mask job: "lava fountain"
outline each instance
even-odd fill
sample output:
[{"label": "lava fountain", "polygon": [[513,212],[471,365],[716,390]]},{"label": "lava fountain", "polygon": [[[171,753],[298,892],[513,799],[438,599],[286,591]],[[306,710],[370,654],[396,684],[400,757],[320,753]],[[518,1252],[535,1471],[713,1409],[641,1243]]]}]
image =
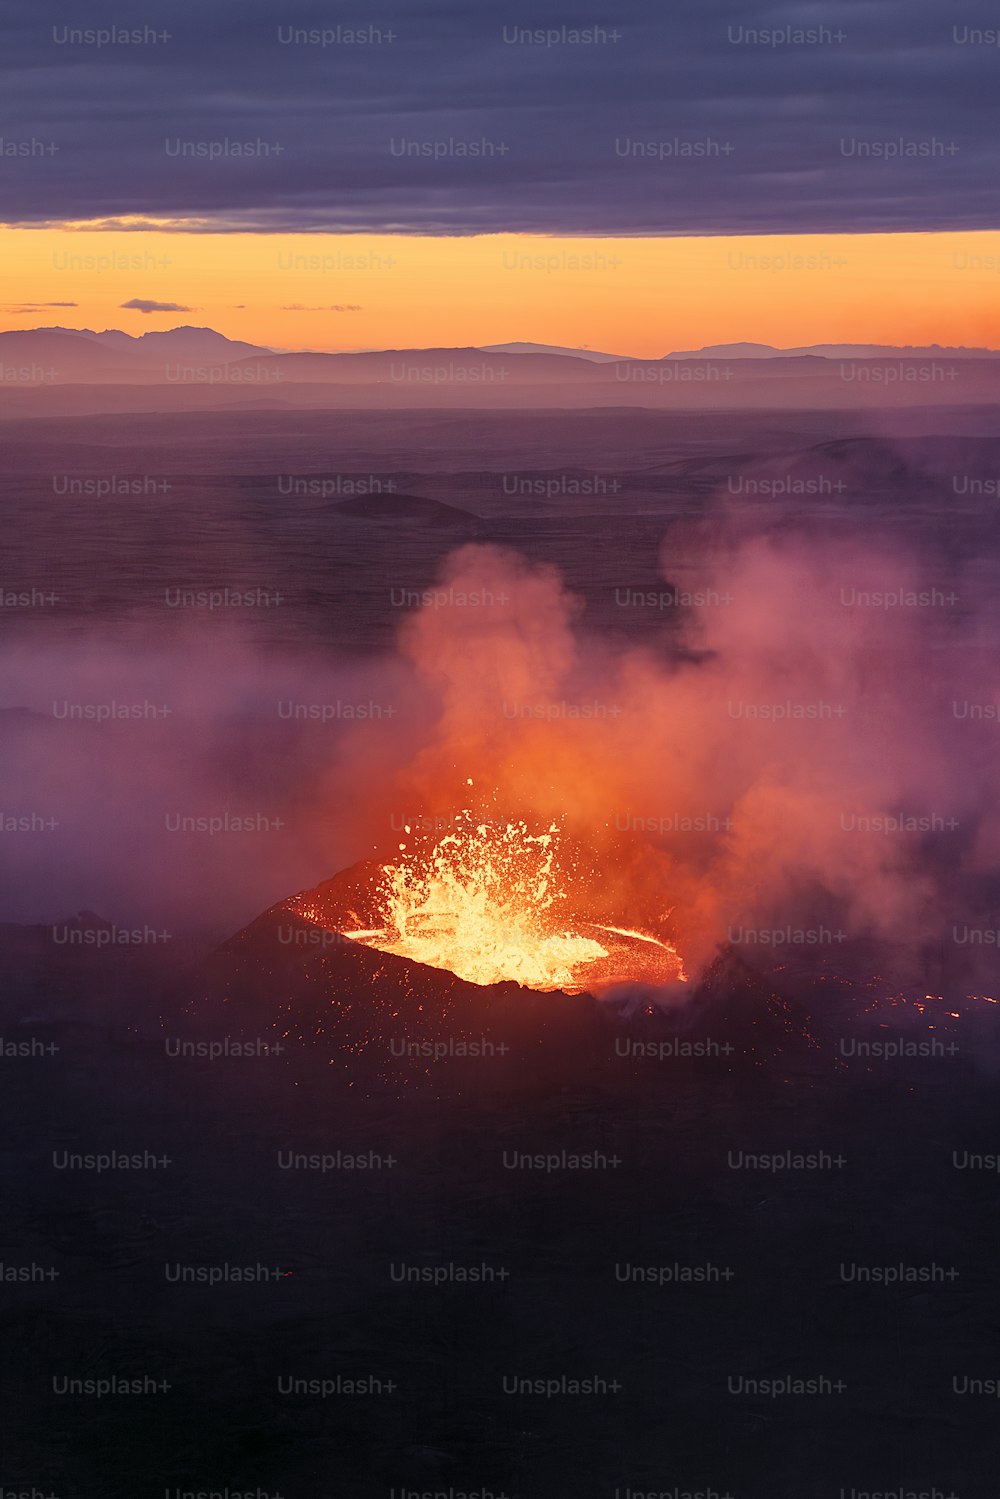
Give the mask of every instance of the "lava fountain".
[{"label": "lava fountain", "polygon": [[483,821],[467,808],[456,817],[454,829],[435,843],[400,846],[399,861],[383,866],[375,901],[376,924],[345,925],[342,912],[325,911],[313,893],[287,902],[290,911],[323,927],[334,923],[343,937],[368,947],[450,973],[470,983],[485,986],[511,981],[536,991],[597,992],[622,983],[668,984],[687,981],[682,960],[663,928],[670,911],[663,912],[659,930],[637,930],[594,917],[600,874],[582,849],[569,850],[555,821],[533,833],[523,821]]}]

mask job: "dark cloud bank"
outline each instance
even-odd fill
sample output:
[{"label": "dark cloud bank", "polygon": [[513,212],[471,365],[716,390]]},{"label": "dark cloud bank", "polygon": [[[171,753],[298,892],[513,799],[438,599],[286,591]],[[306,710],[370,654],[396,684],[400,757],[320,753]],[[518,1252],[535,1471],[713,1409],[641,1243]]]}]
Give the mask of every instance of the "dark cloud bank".
[{"label": "dark cloud bank", "polygon": [[325,5],[177,3],[137,13],[122,0],[109,0],[97,18],[62,0],[40,12],[30,0],[14,0],[8,11],[7,78],[0,107],[4,219],[27,222],[137,214],[193,216],[227,228],[473,233],[503,230],[617,234],[988,228],[997,223],[995,100],[1000,51],[988,43],[997,19],[976,6],[954,13],[926,0],[744,7],[712,0],[677,0],[669,6],[584,4],[543,18],[487,3],[393,4],[353,23]]}]

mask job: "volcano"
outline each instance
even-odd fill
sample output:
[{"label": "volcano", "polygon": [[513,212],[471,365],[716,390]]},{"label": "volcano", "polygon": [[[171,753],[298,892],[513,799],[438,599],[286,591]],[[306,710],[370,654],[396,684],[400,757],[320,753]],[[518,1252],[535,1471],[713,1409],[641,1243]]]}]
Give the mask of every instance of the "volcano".
[{"label": "volcano", "polygon": [[[607,871],[613,869],[624,884],[635,886],[637,845],[625,843],[602,858],[578,841],[566,841],[557,822],[530,829],[524,821],[491,820],[467,809],[455,815],[449,831],[436,842],[418,837],[415,846],[401,842],[399,862],[370,870],[372,877],[354,894],[335,887],[292,899],[294,913],[362,944],[447,971],[480,986],[512,980],[537,991],[599,992],[622,982],[687,983],[683,962],[669,934],[670,910],[663,910],[657,882],[649,880],[644,898],[634,897],[626,906],[609,891]],[[625,920],[625,910],[642,912],[641,927]]]},{"label": "volcano", "polygon": [[706,1057],[726,1071],[769,1064],[814,1066],[823,1053],[806,1010],[775,990],[731,949],[721,949],[699,986],[678,981],[679,959],[665,938],[585,918],[572,919],[572,941],[600,949],[602,957],[582,961],[595,980],[592,992],[581,983],[560,986],[493,977],[485,983],[379,943],[399,937],[384,927],[386,893],[399,871],[369,859],[275,904],[221,946],[203,966],[185,1004],[189,1021],[212,1035],[248,1035],[284,1044],[290,1055],[303,1051],[325,1053],[330,1066],[349,1083],[413,1087],[447,1077],[476,1087],[565,1086],[568,1080],[621,1084],[648,1069],[649,1057],[687,1057],[696,1068]]}]

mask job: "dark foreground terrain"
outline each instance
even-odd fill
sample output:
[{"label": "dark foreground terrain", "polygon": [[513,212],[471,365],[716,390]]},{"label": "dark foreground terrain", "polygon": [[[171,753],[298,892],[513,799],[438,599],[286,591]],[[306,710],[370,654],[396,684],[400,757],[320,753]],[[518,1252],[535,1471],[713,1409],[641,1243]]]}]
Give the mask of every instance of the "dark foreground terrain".
[{"label": "dark foreground terrain", "polygon": [[[491,1006],[480,1056],[418,1055],[408,1080],[384,1077],[383,1059],[299,1034],[281,1043],[224,952],[178,976],[126,958],[45,952],[36,936],[7,932],[8,966],[37,997],[36,1014],[4,1026],[4,1148],[8,1191],[2,1252],[5,1487],[87,1497],[206,1490],[349,1496],[434,1492],[525,1496],[694,1492],[805,1499],[893,1487],[989,1496],[996,1459],[996,1394],[997,1364],[996,1169],[1000,1109],[978,1015],[931,1020],[951,1050],[925,1060],[856,1060],[843,1036],[928,1038],[927,1026],[864,1019],[865,992],[813,985],[814,1016],[781,984],[725,953],[682,1022],[598,1006],[588,998],[504,992],[509,1018]],[[359,983],[301,1004],[310,1022],[367,993]],[[447,1019],[477,1033],[477,990],[464,986]],[[45,1020],[43,995],[71,995],[79,1019]],[[129,1022],[90,1024],[112,991]],[[127,1168],[73,1159],[117,1152],[139,1159]],[[140,1381],[134,1394],[63,1381]],[[285,981],[308,986],[308,962],[289,967]]]}]

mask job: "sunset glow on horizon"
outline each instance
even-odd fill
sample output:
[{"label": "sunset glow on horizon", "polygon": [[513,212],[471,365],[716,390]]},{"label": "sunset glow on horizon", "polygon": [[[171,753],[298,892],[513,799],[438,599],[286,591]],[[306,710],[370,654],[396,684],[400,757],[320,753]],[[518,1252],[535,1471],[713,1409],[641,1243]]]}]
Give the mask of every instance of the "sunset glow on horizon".
[{"label": "sunset glow on horizon", "polygon": [[[219,233],[141,226],[0,228],[8,295],[0,311],[3,327],[121,328],[133,334],[185,324],[213,327],[227,336],[276,348],[333,350],[475,346],[522,340],[647,358],[716,343],[751,341],[786,347],[828,342],[1000,346],[1000,233],[977,232],[642,238],[574,238],[512,234],[462,236]],[[122,307],[135,300],[163,304],[163,311],[144,312]]]}]

